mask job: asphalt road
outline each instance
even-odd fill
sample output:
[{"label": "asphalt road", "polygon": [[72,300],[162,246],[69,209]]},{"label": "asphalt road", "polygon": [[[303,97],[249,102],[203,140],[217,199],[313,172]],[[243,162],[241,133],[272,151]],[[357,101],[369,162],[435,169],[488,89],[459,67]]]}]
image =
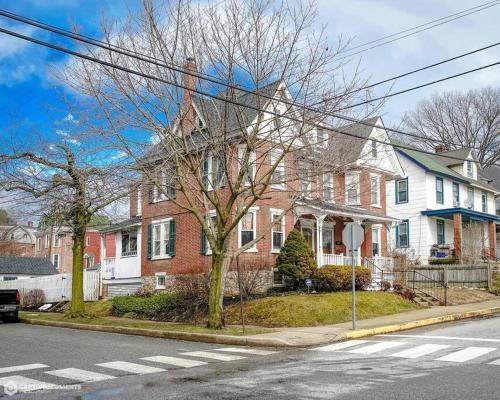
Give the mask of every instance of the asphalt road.
[{"label": "asphalt road", "polygon": [[[140,337],[17,324],[0,324],[0,384],[5,392],[19,391],[12,396],[0,394],[1,399],[70,399],[74,400],[125,399],[280,399],[448,399],[459,400],[500,398],[500,317],[464,321],[404,332],[398,335],[379,336],[310,349],[269,352],[269,349],[255,349]],[[21,393],[22,389],[34,392]]]}]

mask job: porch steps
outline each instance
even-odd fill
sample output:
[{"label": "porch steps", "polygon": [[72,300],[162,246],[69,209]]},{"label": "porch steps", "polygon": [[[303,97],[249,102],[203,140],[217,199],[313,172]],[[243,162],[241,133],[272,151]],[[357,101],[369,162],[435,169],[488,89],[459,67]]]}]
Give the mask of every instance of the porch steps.
[{"label": "porch steps", "polygon": [[440,302],[432,297],[420,292],[416,292],[416,295],[413,301],[422,306],[426,307],[439,306]]}]

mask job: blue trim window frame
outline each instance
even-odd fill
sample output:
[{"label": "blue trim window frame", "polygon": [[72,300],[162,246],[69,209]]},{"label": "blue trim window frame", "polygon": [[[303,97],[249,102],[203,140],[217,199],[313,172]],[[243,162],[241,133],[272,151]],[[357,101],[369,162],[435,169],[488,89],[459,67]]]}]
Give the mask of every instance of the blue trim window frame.
[{"label": "blue trim window frame", "polygon": [[437,238],[437,243],[438,245],[442,245],[445,244],[445,224],[444,220],[438,219],[436,220]]},{"label": "blue trim window frame", "polygon": [[444,181],[442,177],[438,177],[437,175],[436,180],[436,203],[440,204],[444,204]]},{"label": "blue trim window frame", "polygon": [[399,248],[408,248],[409,246],[409,220],[403,220],[397,225],[396,226],[396,247]]},{"label": "blue trim window frame", "polygon": [[488,194],[486,191],[482,191],[481,197],[482,211],[482,212],[487,213],[488,211]]},{"label": "blue trim window frame", "polygon": [[458,207],[460,203],[460,187],[459,183],[455,182],[452,183],[453,200],[454,204],[453,205],[454,207]]},{"label": "blue trim window frame", "polygon": [[408,203],[409,199],[408,181],[408,177],[404,178],[395,180],[395,194],[396,204],[399,204]]}]

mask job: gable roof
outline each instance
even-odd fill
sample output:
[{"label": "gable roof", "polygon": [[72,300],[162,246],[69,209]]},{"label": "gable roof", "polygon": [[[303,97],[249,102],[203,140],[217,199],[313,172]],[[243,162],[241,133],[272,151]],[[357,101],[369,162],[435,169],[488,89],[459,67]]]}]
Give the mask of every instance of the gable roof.
[{"label": "gable roof", "polygon": [[49,275],[58,274],[57,270],[48,259],[40,257],[0,257],[0,274],[25,275]]},{"label": "gable roof", "polygon": [[481,170],[481,175],[487,179],[489,181],[490,185],[494,186],[499,192],[500,190],[500,167],[496,166],[491,166]]},{"label": "gable roof", "polygon": [[[495,192],[499,192],[500,191],[496,188],[483,181],[470,178],[460,174],[449,167],[460,163],[460,161],[453,158],[446,157],[446,155],[459,158],[467,158],[471,151],[470,149],[465,149],[440,153],[432,154],[423,153],[417,149],[410,149],[398,147],[397,151],[401,154],[412,160],[427,171],[433,172],[438,175],[442,175],[457,181],[474,185],[487,190]],[[391,140],[395,144],[403,144],[395,140]],[[465,154],[468,156],[464,157],[460,156],[460,154]],[[412,146],[404,144],[407,148]],[[481,171],[477,172],[480,176]]]}]

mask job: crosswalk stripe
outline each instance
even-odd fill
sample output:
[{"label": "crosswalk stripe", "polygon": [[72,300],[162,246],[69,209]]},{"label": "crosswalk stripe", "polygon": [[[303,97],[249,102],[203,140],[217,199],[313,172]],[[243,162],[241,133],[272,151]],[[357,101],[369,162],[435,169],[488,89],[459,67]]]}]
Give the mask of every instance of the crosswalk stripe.
[{"label": "crosswalk stripe", "polygon": [[7,373],[23,371],[31,370],[36,369],[49,367],[48,365],[37,363],[32,364],[20,365],[10,367],[6,367],[0,368],[0,374]]},{"label": "crosswalk stripe", "polygon": [[366,340],[352,340],[350,341],[336,343],[315,348],[314,348],[310,350],[327,352],[339,350],[370,342]]},{"label": "crosswalk stripe", "polygon": [[172,365],[185,368],[197,367],[198,366],[207,365],[207,362],[203,361],[195,360],[191,360],[182,358],[166,356],[153,356],[149,357],[145,357],[140,359],[142,360]]},{"label": "crosswalk stripe", "polygon": [[115,378],[114,376],[103,374],[85,370],[74,368],[68,368],[64,369],[50,371],[46,371],[45,373],[55,376],[70,379],[79,382],[94,382],[112,379]]},{"label": "crosswalk stripe", "polygon": [[215,351],[221,351],[226,352],[247,354],[260,355],[268,355],[278,353],[275,351],[263,350],[247,348],[236,348],[231,347],[227,348],[223,348],[215,349]]},{"label": "crosswalk stripe", "polygon": [[236,355],[222,354],[214,353],[203,351],[191,351],[193,352],[180,353],[183,355],[196,357],[213,359],[221,361],[232,361],[239,360],[247,358],[242,356]]},{"label": "crosswalk stripe", "polygon": [[57,385],[36,380],[18,375],[14,375],[0,378],[0,386],[4,387],[5,394],[11,393],[13,394],[21,392],[30,392],[40,390],[54,389]]},{"label": "crosswalk stripe", "polygon": [[494,360],[494,361],[489,363],[489,364],[494,365],[500,365],[500,359],[496,359],[498,360]]},{"label": "crosswalk stripe", "polygon": [[412,359],[418,358],[444,349],[450,347],[449,345],[431,344],[425,344],[412,348],[390,355],[392,357],[396,357]]},{"label": "crosswalk stripe", "polygon": [[349,350],[350,353],[361,354],[371,354],[388,349],[406,344],[405,342],[379,342],[371,345],[365,346],[364,346],[360,348],[352,350]]},{"label": "crosswalk stripe", "polygon": [[439,361],[460,362],[468,361],[486,354],[496,350],[496,348],[480,347],[467,347],[465,349],[451,353],[435,360]]},{"label": "crosswalk stripe", "polygon": [[138,374],[147,374],[152,373],[163,372],[167,370],[161,368],[155,367],[134,363],[122,361],[115,361],[113,362],[109,362],[97,364],[95,365],[102,367],[131,373]]}]

